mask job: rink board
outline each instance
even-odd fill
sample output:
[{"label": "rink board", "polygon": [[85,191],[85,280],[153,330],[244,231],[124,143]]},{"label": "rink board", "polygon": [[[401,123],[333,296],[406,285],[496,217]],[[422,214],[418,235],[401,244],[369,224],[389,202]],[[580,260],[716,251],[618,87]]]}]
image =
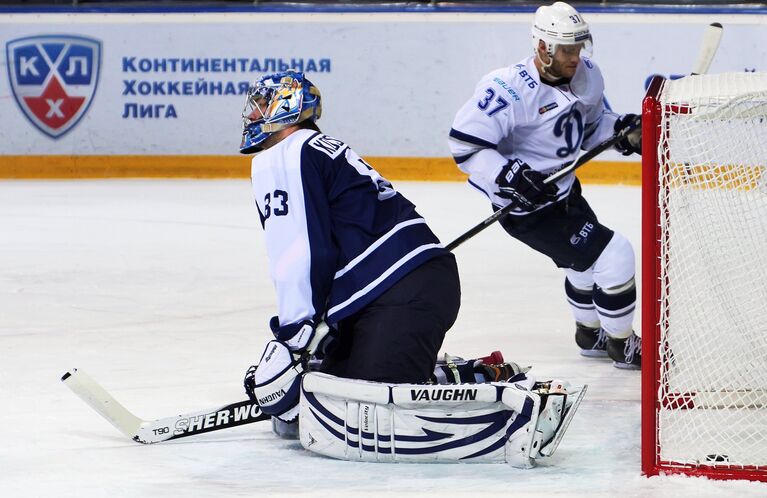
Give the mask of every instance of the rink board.
[{"label": "rink board", "polygon": [[[530,53],[530,13],[407,12],[393,13],[174,13],[0,14],[0,64],[8,68],[0,77],[0,178],[150,177],[246,177],[248,160],[237,155],[246,85],[264,73],[294,67],[302,69],[321,90],[325,104],[322,131],[341,137],[391,179],[462,179],[449,158],[446,138],[455,112],[472,93],[475,82],[489,70],[517,62]],[[725,34],[711,72],[764,70],[767,65],[766,16],[721,14],[587,14],[596,43],[594,57],[605,75],[607,104],[617,112],[638,112],[646,80],[655,73],[674,78],[690,70],[705,25],[716,19],[725,25]],[[600,157],[606,163],[591,168],[592,179],[607,181],[623,157],[614,152]],[[629,161],[617,182],[638,181],[638,163]],[[60,83],[59,93],[48,87],[54,78]],[[47,104],[66,98],[60,109]]]}]

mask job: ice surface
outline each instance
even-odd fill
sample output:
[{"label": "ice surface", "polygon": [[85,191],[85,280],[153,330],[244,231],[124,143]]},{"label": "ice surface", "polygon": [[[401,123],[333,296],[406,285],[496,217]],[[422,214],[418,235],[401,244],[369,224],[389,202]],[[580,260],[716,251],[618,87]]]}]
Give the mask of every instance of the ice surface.
[{"label": "ice surface", "polygon": [[[484,355],[498,349],[515,362],[534,365],[537,374],[592,386],[557,454],[532,470],[516,470],[503,465],[376,464],[335,461],[303,451],[298,443],[274,439],[266,422],[151,446],[141,446],[125,438],[58,381],[63,372],[77,366],[95,377],[120,401],[142,418],[156,418],[220,405],[244,398],[240,382],[246,367],[255,361],[268,335],[267,321],[276,309],[258,219],[247,181],[114,181],[6,181],[0,185],[0,496],[154,497],[201,496],[417,496],[437,493],[506,496],[767,496],[767,484],[674,477],[645,478],[640,475],[639,408],[639,373],[616,370],[609,361],[579,357],[572,339],[574,328],[563,296],[563,275],[546,259],[506,236],[499,227],[492,227],[456,249],[463,285],[463,306],[458,321],[446,339],[444,350],[461,356]],[[450,241],[490,214],[481,197],[462,183],[399,183],[395,185],[417,205],[444,243]],[[604,223],[624,233],[640,249],[639,188],[585,186],[586,195]]]}]

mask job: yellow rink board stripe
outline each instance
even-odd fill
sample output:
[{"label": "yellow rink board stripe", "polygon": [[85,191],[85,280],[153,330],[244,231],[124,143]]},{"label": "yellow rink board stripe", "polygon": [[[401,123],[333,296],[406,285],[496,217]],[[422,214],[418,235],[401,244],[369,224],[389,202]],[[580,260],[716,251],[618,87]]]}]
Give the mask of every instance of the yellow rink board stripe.
[{"label": "yellow rink board stripe", "polygon": [[[227,178],[248,178],[250,173],[250,158],[243,156],[184,156],[172,155],[150,156],[109,155],[99,156],[52,156],[6,155],[0,157],[0,179],[85,179],[108,178],[197,178],[204,179]],[[434,181],[465,181],[466,175],[459,171],[451,158],[377,157],[366,157],[367,161],[384,177],[391,180]],[[641,185],[641,169],[639,162],[593,161],[578,170],[578,176],[583,183]]]}]

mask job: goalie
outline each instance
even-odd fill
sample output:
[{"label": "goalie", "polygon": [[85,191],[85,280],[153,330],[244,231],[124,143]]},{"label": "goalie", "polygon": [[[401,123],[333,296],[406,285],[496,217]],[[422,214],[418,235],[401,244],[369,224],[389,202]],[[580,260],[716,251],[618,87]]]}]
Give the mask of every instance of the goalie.
[{"label": "goalie", "polygon": [[[566,387],[560,383],[537,384],[516,366],[498,361],[446,362],[437,366],[436,358],[446,333],[456,319],[460,303],[460,285],[455,261],[409,202],[344,142],[321,132],[315,122],[322,112],[320,91],[299,72],[289,71],[261,77],[247,95],[241,153],[259,153],[252,159],[252,187],[264,233],[271,274],[277,293],[279,313],[269,324],[275,339],[267,343],[258,365],[246,374],[246,389],[272,417],[275,433],[294,436],[298,424],[303,447],[337,458],[380,461],[435,460],[504,461],[523,467],[532,466],[532,459],[554,450],[580,397],[567,395]],[[317,372],[304,373],[309,355],[321,358]],[[425,384],[431,380],[455,383],[451,385]],[[317,326],[322,322],[332,325],[330,329]]]}]

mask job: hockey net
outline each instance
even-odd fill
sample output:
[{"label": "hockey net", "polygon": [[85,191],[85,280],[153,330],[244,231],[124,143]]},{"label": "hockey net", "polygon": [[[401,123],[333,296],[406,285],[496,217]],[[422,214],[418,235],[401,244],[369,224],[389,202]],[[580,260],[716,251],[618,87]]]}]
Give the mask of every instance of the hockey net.
[{"label": "hockey net", "polygon": [[675,81],[653,80],[643,106],[643,471],[647,474],[680,473],[713,477],[767,480],[767,73],[732,73],[686,77]]}]

